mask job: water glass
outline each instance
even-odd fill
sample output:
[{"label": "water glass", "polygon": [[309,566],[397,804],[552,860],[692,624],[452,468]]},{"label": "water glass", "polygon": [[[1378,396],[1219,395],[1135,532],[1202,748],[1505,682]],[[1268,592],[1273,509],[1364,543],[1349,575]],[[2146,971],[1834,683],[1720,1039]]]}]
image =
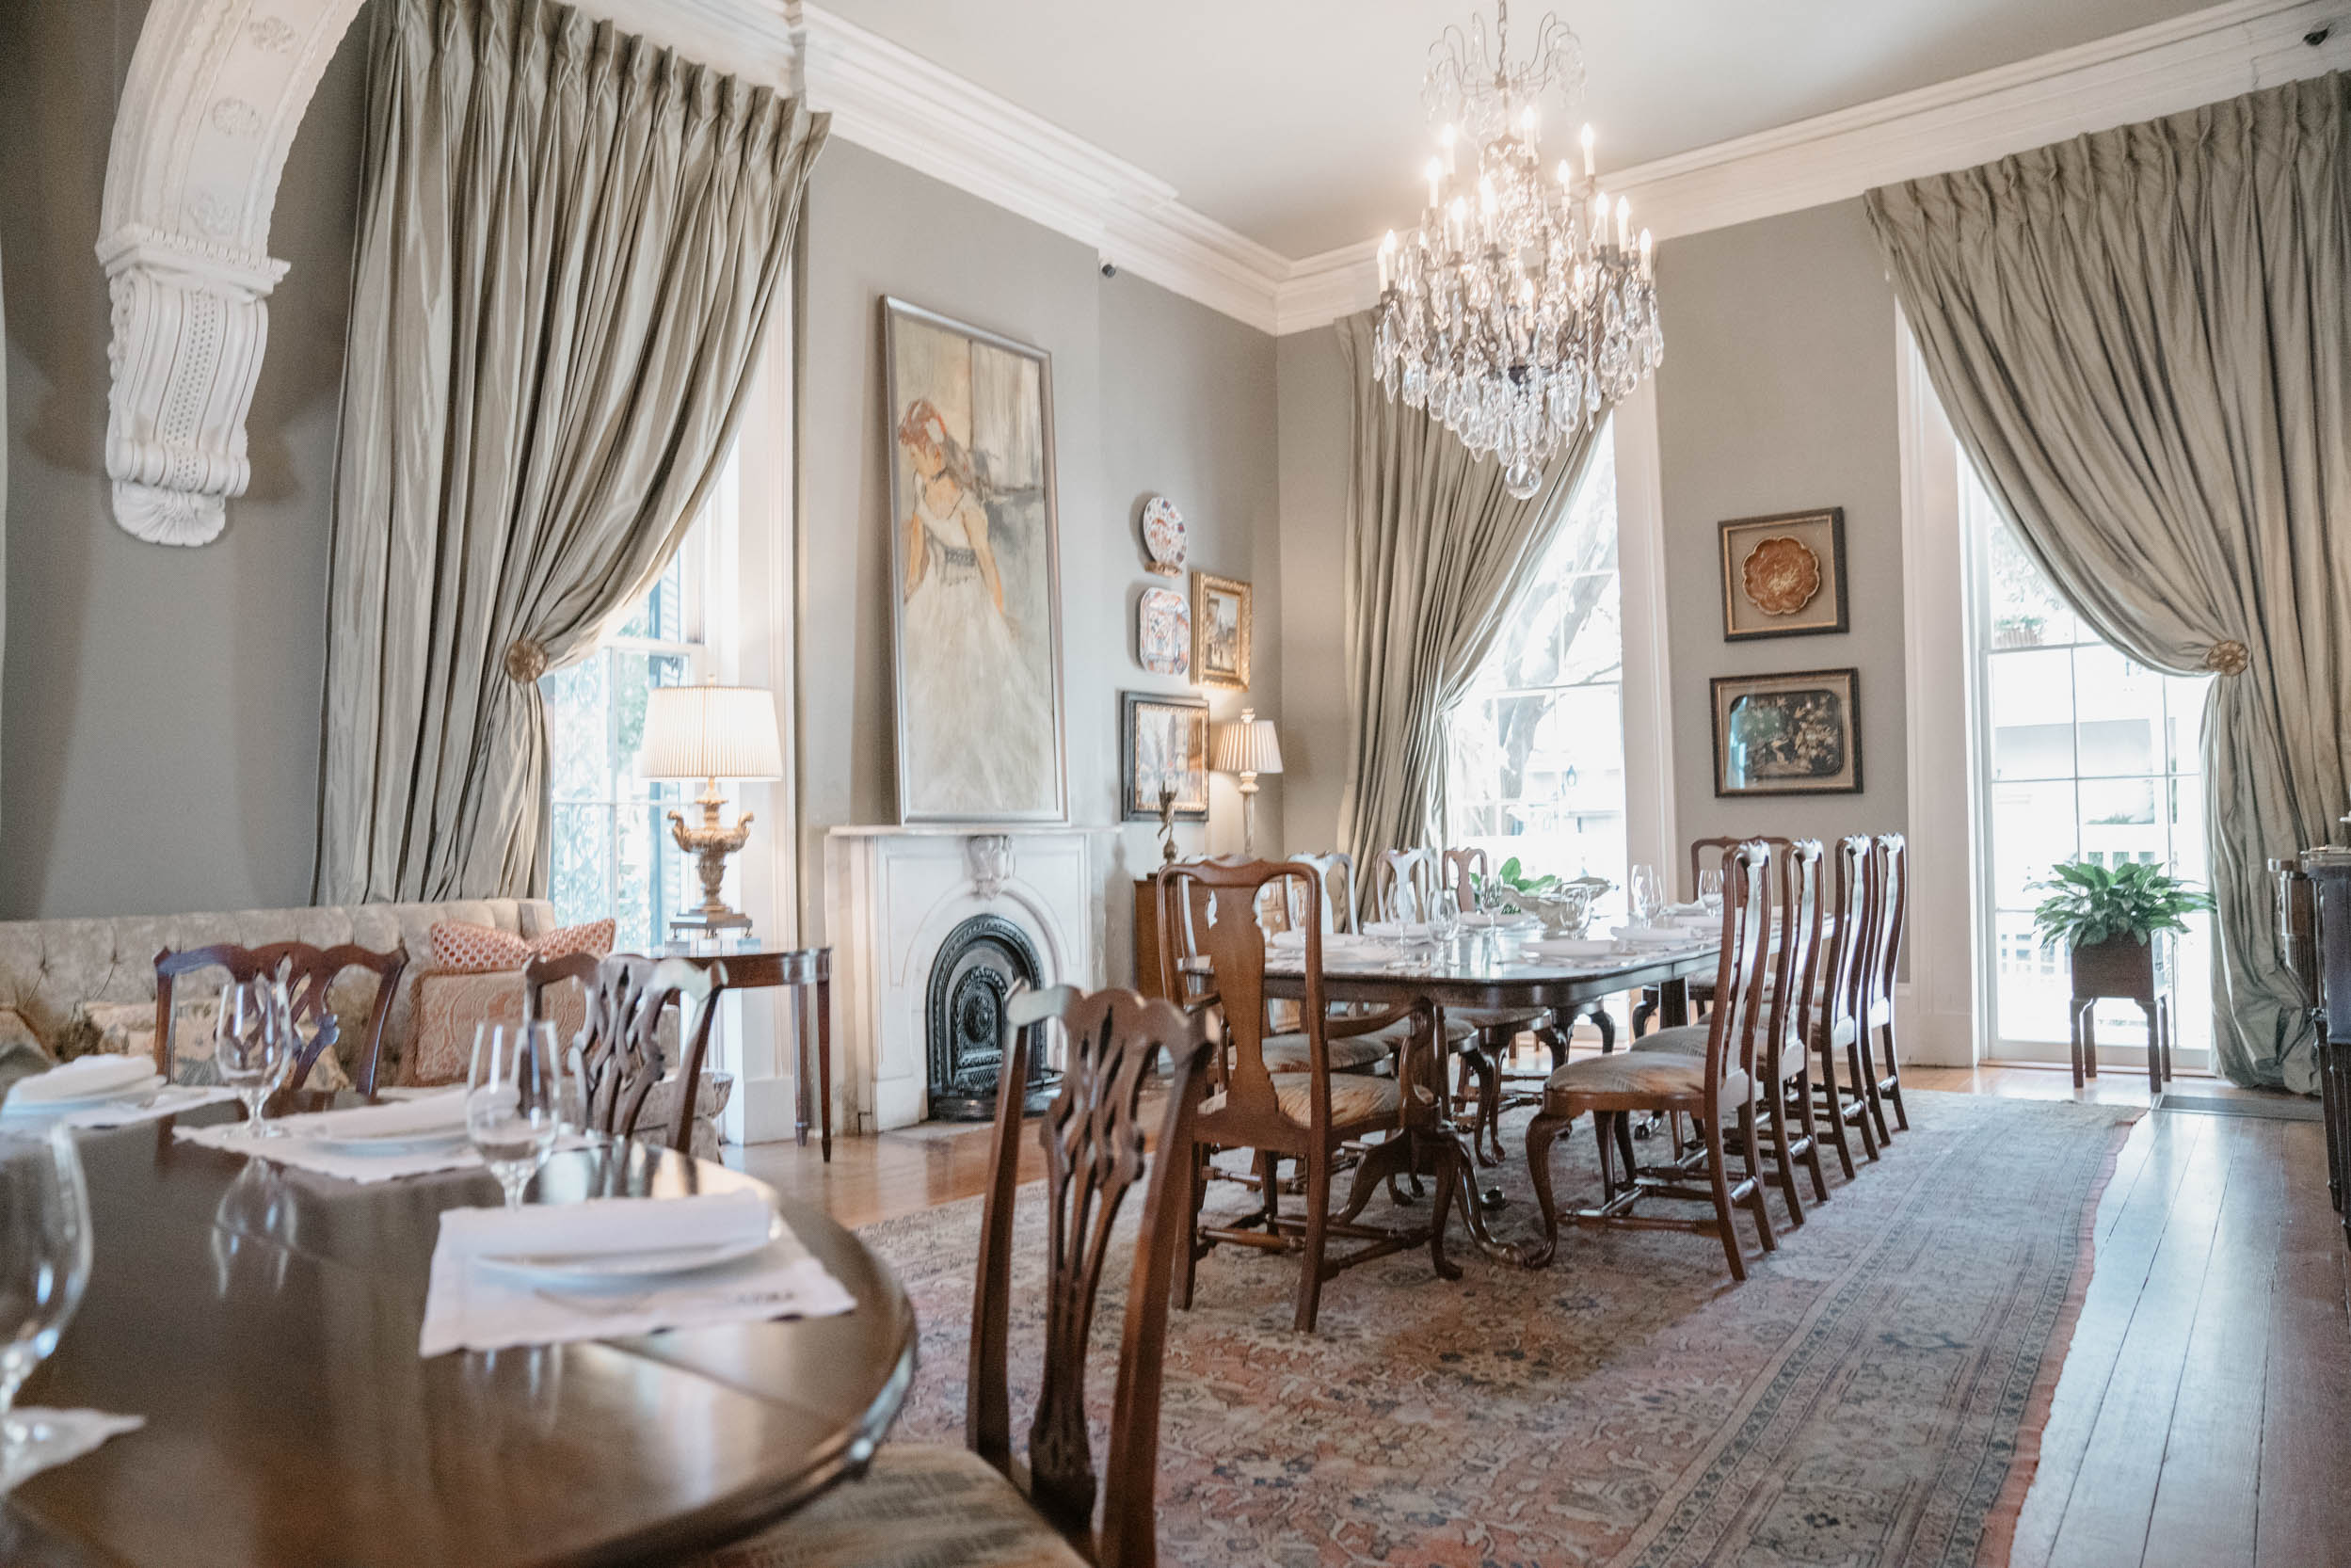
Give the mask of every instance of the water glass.
[{"label": "water glass", "polygon": [[42,1466],[68,1440],[40,1423],[15,1416],[14,1400],[25,1378],[53,1352],[82,1296],[92,1263],[91,1224],[86,1184],[72,1131],[55,1125],[43,1132],[0,1133],[0,1477],[19,1477]]},{"label": "water glass", "polygon": [[1643,863],[1632,866],[1628,881],[1628,896],[1633,925],[1645,927],[1651,924],[1662,903],[1661,884],[1655,866]]},{"label": "water glass", "polygon": [[520,1208],[523,1192],[555,1143],[561,1123],[561,1062],[551,1025],[478,1025],[469,1078],[466,1106],[468,1136],[473,1147],[501,1184],[508,1209]]},{"label": "water glass", "polygon": [[221,1082],[234,1091],[248,1111],[247,1135],[259,1139],[269,1135],[263,1106],[289,1073],[296,1054],[290,1002],[282,984],[268,978],[231,984],[222,991],[215,1024],[215,1068]]},{"label": "water glass", "polygon": [[1719,914],[1723,901],[1723,876],[1720,869],[1709,869],[1699,872],[1696,890],[1699,902],[1708,914]]}]

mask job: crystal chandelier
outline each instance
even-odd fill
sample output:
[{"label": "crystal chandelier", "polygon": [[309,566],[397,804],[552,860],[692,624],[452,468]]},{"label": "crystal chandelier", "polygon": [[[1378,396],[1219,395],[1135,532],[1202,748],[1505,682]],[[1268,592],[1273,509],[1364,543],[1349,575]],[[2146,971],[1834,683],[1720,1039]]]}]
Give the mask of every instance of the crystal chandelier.
[{"label": "crystal chandelier", "polygon": [[[1433,48],[1421,96],[1441,149],[1427,166],[1428,205],[1411,234],[1387,233],[1378,250],[1383,303],[1374,343],[1375,374],[1391,394],[1431,412],[1475,454],[1495,454],[1512,497],[1535,495],[1547,459],[1607,405],[1628,394],[1663,358],[1648,231],[1632,237],[1628,201],[1607,197],[1595,175],[1592,128],[1583,128],[1581,179],[1562,161],[1546,175],[1538,140],[1540,101],[1555,92],[1573,108],[1584,85],[1580,42],[1555,15],[1543,19],[1530,59],[1508,59],[1508,0],[1500,0],[1491,56],[1482,17],[1447,29]],[[1474,177],[1464,177],[1457,152],[1463,137],[1475,151]]]}]

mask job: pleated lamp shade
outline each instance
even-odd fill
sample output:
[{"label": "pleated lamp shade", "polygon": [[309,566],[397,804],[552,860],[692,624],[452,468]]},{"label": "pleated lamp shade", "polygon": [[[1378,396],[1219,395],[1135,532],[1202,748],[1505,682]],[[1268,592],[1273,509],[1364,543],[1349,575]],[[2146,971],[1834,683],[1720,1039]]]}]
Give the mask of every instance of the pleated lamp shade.
[{"label": "pleated lamp shade", "polygon": [[703,685],[655,688],[649,695],[638,770],[646,778],[760,780],[779,778],[782,774],[782,758],[773,694],[764,688]]},{"label": "pleated lamp shade", "polygon": [[1214,748],[1213,765],[1218,771],[1245,774],[1279,774],[1282,770],[1282,760],[1274,721],[1256,718],[1246,711],[1239,721],[1220,727]]}]

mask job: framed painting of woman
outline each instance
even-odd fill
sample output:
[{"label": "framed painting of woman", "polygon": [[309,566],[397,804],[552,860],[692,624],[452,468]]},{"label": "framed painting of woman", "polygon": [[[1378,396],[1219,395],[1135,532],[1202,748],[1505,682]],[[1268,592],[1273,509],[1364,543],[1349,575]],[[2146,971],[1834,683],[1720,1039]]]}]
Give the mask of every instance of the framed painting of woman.
[{"label": "framed painting of woman", "polygon": [[898,797],[902,822],[1065,822],[1057,516],[1049,355],[887,296],[883,301],[889,427]]}]

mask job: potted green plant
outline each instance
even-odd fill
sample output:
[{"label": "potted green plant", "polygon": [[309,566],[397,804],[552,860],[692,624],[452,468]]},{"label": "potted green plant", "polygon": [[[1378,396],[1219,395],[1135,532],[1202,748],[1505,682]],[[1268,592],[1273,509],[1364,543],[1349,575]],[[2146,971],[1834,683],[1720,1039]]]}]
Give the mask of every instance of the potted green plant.
[{"label": "potted green plant", "polygon": [[2185,931],[2185,916],[2213,909],[2211,897],[2152,863],[2123,861],[2111,868],[2081,859],[2055,863],[2049,879],[2034,886],[2048,894],[2035,910],[2033,922],[2044,947],[2068,947],[2075,995],[2152,995],[2156,984],[2157,935]]}]

